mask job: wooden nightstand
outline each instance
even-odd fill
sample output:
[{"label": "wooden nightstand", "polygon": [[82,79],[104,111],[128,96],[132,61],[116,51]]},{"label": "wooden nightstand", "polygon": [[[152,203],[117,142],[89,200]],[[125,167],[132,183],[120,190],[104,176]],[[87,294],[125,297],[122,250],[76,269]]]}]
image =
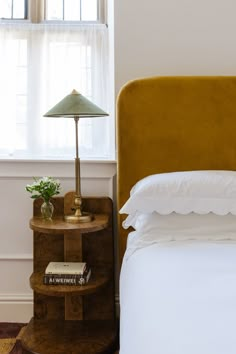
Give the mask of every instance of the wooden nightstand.
[{"label": "wooden nightstand", "polygon": [[[81,224],[71,224],[63,221],[63,215],[70,212],[69,207],[73,198],[73,193],[68,193],[64,198],[60,197],[52,199],[55,209],[53,221],[44,221],[40,216],[40,200],[34,200],[34,216],[30,221],[30,226],[33,231],[34,243],[34,266],[33,273],[30,278],[30,284],[34,292],[34,316],[29,323],[22,338],[22,345],[26,353],[51,354],[92,354],[113,353],[116,347],[117,335],[114,295],[114,250],[113,227],[112,223],[113,217],[112,203],[111,199],[105,197],[97,198],[83,198],[84,209],[93,213],[95,217],[92,222]],[[42,276],[49,261],[85,261],[91,266],[92,274],[88,284],[83,286],[43,285]]]}]

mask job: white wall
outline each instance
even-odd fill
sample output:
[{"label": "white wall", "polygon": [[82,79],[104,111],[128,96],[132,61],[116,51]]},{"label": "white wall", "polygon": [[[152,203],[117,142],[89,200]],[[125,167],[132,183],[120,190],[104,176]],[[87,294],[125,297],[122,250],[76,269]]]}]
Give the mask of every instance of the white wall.
[{"label": "white wall", "polygon": [[148,76],[167,75],[236,75],[236,43],[235,39],[236,27],[235,15],[236,11],[236,2],[232,0],[150,0],[143,1],[138,0],[114,0],[115,8],[115,82],[117,93],[123,84],[132,79]]},{"label": "white wall", "polygon": [[[32,182],[32,176],[52,176],[60,179],[63,190],[61,194],[64,195],[67,191],[74,190],[74,162],[26,161],[0,161],[0,201],[1,205],[0,210],[0,322],[8,321],[11,322],[28,322],[32,316],[33,304],[32,290],[29,285],[29,276],[31,275],[33,266],[32,255],[33,234],[29,227],[29,220],[32,216],[32,209],[33,201],[30,197],[29,193],[25,191],[25,185]],[[81,162],[81,187],[83,196],[109,196],[115,200],[114,188],[115,184],[116,166],[115,162],[102,162],[98,163],[90,162]]]}]

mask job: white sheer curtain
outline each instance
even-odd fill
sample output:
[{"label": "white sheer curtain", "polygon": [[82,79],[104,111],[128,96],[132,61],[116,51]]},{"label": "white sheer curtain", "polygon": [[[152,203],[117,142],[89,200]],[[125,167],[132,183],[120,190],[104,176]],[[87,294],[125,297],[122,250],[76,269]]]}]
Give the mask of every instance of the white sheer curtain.
[{"label": "white sheer curtain", "polygon": [[[75,143],[74,119],[56,118],[44,118],[43,114],[74,89],[78,91],[109,113],[108,60],[108,33],[105,25],[80,25],[30,24],[0,24],[0,157],[45,158],[67,158],[74,157]],[[111,142],[112,126],[110,117],[106,118],[81,119],[79,125],[79,135],[80,157],[100,159],[111,158],[112,152]]]}]

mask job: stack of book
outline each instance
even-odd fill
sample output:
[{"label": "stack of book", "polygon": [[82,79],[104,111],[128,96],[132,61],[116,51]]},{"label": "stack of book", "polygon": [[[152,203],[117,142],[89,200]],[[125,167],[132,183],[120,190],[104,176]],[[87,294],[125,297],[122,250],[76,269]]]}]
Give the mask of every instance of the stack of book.
[{"label": "stack of book", "polygon": [[88,266],[86,262],[50,262],[47,267],[44,274],[43,279],[43,283],[46,285],[83,285],[88,282],[91,275],[91,270]]}]

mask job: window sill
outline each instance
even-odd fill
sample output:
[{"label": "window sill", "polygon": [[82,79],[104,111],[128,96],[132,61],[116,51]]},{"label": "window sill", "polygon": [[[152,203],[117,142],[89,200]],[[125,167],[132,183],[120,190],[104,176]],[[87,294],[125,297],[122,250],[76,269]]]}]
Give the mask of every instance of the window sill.
[{"label": "window sill", "polygon": [[[23,163],[46,163],[50,162],[55,163],[69,163],[74,162],[74,158],[69,158],[71,159],[65,158],[40,158],[14,158],[4,157],[0,157],[0,165],[2,162]],[[86,163],[93,163],[91,164],[98,163],[116,163],[116,160],[110,159],[80,159],[81,164]]]},{"label": "window sill", "polygon": [[[0,159],[0,178],[28,178],[44,176],[49,176],[59,178],[75,178],[74,160],[26,160]],[[81,178],[91,178],[94,176],[101,178],[113,177],[116,173],[116,161],[112,160],[81,160]]]}]

